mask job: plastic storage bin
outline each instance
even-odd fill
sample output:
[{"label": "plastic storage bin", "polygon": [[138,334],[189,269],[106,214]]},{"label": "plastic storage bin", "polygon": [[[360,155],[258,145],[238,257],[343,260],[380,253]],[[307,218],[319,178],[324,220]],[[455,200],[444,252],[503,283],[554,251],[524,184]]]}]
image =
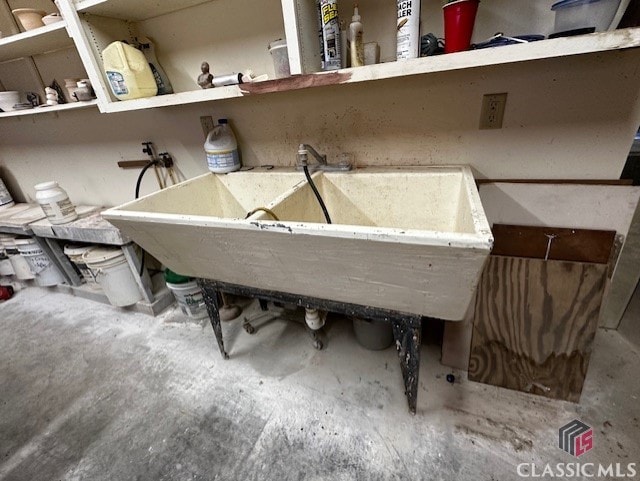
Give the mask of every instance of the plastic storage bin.
[{"label": "plastic storage bin", "polygon": [[552,5],[551,10],[555,11],[555,24],[554,29],[556,33],[586,28],[595,28],[595,31],[605,31],[609,29],[617,11],[621,0],[562,0]]}]

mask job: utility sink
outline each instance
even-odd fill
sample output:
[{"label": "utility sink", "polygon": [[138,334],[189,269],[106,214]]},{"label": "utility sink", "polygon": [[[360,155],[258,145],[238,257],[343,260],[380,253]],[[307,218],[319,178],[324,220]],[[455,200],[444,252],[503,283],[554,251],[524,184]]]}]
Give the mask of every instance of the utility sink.
[{"label": "utility sink", "polygon": [[[313,174],[313,179],[334,223],[328,225],[311,187],[300,172],[276,170],[268,172],[242,172],[224,175],[208,174],[103,213],[104,216],[171,269],[184,275],[214,279],[230,283],[452,320],[462,319],[473,296],[485,261],[491,249],[493,240],[470,169],[465,166],[443,167],[367,168],[346,172]],[[258,211],[245,220],[247,213],[261,207],[268,209]]]}]

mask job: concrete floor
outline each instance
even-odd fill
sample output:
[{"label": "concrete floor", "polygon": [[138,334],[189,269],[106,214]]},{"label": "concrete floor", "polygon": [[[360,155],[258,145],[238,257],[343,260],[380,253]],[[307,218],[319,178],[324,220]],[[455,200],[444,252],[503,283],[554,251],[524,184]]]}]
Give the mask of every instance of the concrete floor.
[{"label": "concrete floor", "polygon": [[232,360],[222,361],[209,326],[187,323],[175,310],[155,319],[32,287],[0,305],[0,480],[342,480],[415,479],[498,480],[517,479],[516,466],[520,463],[551,463],[576,461],[557,447],[557,428],[577,417],[595,428],[595,448],[579,460],[597,463],[636,462],[640,459],[639,351],[616,332],[599,331],[581,404],[577,405],[550,400],[470,382],[459,372],[454,386],[444,380],[450,371],[439,364],[439,347],[424,345],[417,416],[408,415],[395,351],[368,352],[357,345],[348,322],[334,321],[328,326],[328,344],[323,352],[313,350],[301,325],[275,321],[249,337],[236,322],[224,325]]}]

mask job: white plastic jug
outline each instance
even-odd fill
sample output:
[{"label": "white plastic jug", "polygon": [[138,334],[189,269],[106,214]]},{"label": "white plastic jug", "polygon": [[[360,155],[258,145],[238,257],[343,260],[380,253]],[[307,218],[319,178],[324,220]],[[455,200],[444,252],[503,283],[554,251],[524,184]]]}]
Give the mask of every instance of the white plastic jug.
[{"label": "white plastic jug", "polygon": [[216,173],[226,173],[235,171],[240,169],[241,167],[236,137],[228,123],[227,119],[218,119],[219,124],[210,131],[204,145],[208,166],[210,171]]},{"label": "white plastic jug", "polygon": [[118,99],[123,100],[155,96],[158,92],[156,82],[152,71],[144,54],[139,50],[123,42],[115,41],[103,50],[103,60],[106,77],[113,93]]}]

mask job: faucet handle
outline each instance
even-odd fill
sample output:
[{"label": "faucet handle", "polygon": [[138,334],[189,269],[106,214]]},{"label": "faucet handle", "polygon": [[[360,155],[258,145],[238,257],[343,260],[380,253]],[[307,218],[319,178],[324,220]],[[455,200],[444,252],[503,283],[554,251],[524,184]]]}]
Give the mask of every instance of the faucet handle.
[{"label": "faucet handle", "polygon": [[299,147],[297,154],[298,162],[299,165],[306,166],[308,163],[308,151],[305,144],[300,144]]}]

